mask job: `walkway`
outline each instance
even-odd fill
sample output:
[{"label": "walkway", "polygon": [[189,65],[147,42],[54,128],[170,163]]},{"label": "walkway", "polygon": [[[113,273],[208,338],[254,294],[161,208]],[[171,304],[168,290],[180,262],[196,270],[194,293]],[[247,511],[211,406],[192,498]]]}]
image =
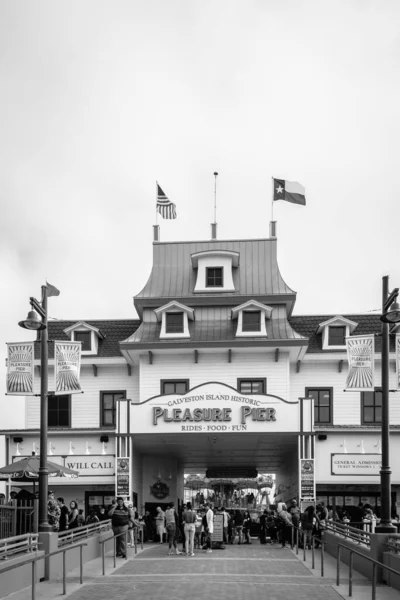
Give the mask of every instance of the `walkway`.
[{"label": "walkway", "polygon": [[[214,550],[210,555],[198,549],[194,557],[178,556],[168,556],[166,545],[146,545],[136,557],[130,549],[128,561],[117,559],[117,567],[114,571],[111,555],[106,562],[106,577],[101,576],[101,559],[85,564],[84,586],[78,585],[78,573],[73,572],[68,575],[67,596],[70,600],[130,600],[134,597],[144,600],[164,600],[168,598],[176,600],[203,600],[208,597],[224,600],[258,600],[262,598],[269,600],[340,600],[348,597],[348,584],[346,566],[342,572],[343,584],[338,589],[335,584],[336,564],[332,557],[325,555],[325,578],[320,577],[319,551],[316,551],[316,569],[311,571],[311,552],[306,563],[301,560],[302,552],[297,557],[294,551],[270,545],[262,546],[256,541],[251,545],[229,546],[224,550]],[[62,582],[44,582],[37,587],[36,599],[47,600],[61,597]],[[370,585],[360,573],[354,572],[353,595],[354,600],[368,600],[372,597]],[[380,585],[377,590],[377,600],[400,600],[400,592]],[[31,597],[28,589],[8,597],[13,600],[27,600]]]}]

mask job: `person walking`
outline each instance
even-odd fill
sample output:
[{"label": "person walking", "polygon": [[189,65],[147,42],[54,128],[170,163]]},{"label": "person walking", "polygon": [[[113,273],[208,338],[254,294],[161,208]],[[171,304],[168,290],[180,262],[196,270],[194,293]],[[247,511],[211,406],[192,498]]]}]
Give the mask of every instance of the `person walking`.
[{"label": "person walking", "polygon": [[197,517],[196,512],[192,510],[192,506],[190,502],[188,502],[185,510],[182,515],[182,521],[184,525],[185,537],[185,542],[186,556],[194,556],[194,545],[195,525]]},{"label": "person walking", "polygon": [[112,506],[107,515],[112,518],[112,526],[114,534],[116,536],[116,556],[119,557],[125,558],[127,550],[126,547],[126,539],[127,535],[118,535],[128,531],[130,521],[133,520],[133,515],[130,509],[124,505],[123,497],[117,497],[115,502]]},{"label": "person walking", "polygon": [[157,535],[159,536],[159,544],[163,544],[163,538],[165,526],[165,514],[163,510],[158,506],[156,509],[157,513],[155,518],[156,524]]},{"label": "person walking", "polygon": [[207,530],[207,541],[206,545],[207,549],[206,552],[211,554],[212,550],[212,546],[213,526],[213,522],[214,514],[210,504],[208,503],[206,504],[207,510],[206,514]]},{"label": "person walking", "polygon": [[[177,543],[176,539],[177,535],[177,527],[178,517],[176,513],[175,508],[174,502],[170,502],[169,506],[165,512],[165,519],[167,535],[167,539],[169,546],[168,555],[180,555],[181,553],[177,547]],[[171,549],[174,548],[174,551]]]}]

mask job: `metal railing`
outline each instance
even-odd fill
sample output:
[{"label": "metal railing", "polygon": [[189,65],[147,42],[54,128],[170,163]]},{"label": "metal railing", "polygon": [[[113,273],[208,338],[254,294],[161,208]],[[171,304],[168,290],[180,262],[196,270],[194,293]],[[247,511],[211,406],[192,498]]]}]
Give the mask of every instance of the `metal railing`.
[{"label": "metal railing", "polygon": [[353,555],[355,554],[360,556],[372,563],[372,600],[376,600],[376,590],[377,578],[376,573],[377,567],[399,576],[400,576],[400,571],[386,565],[356,550],[342,544],[338,544],[337,557],[337,572],[336,585],[340,586],[340,564],[341,548],[345,549],[350,553],[349,562],[349,596],[352,597],[353,579]]},{"label": "metal railing", "polygon": [[32,600],[35,600],[36,596],[37,563],[40,560],[44,560],[49,557],[62,553],[63,553],[63,590],[62,594],[66,596],[66,552],[79,547],[80,549],[80,584],[83,584],[83,546],[87,546],[87,542],[82,542],[54,551],[48,554],[36,555],[18,563],[0,568],[0,574],[23,566],[27,564],[32,564],[31,593]]},{"label": "metal railing", "polygon": [[33,533],[37,532],[37,512],[35,509],[38,503],[27,500],[13,500],[9,503],[0,503],[0,539],[12,537],[29,533]]},{"label": "metal railing", "polygon": [[349,539],[360,545],[366,545],[369,549],[371,545],[371,534],[369,531],[351,526],[347,523],[345,523],[334,521],[326,521],[325,529],[341,536],[347,539]]},{"label": "metal railing", "polygon": [[291,544],[292,548],[295,547],[296,551],[296,555],[298,555],[300,546],[298,541],[301,540],[303,551],[303,561],[307,562],[307,549],[311,551],[311,560],[312,558],[311,568],[315,570],[315,554],[316,544],[321,547],[321,561],[320,565],[321,571],[321,577],[324,577],[324,563],[325,549],[324,547],[326,543],[322,536],[317,536],[308,531],[293,525],[292,524],[291,535]]},{"label": "metal railing", "polygon": [[389,552],[393,554],[400,554],[400,535],[398,534],[390,534],[392,535],[388,535],[388,539],[387,546]]},{"label": "metal railing", "polygon": [[107,521],[93,523],[69,530],[64,531],[58,533],[58,548],[75,542],[84,539],[100,534],[111,529],[111,520],[105,520]]},{"label": "metal railing", "polygon": [[0,539],[0,559],[4,560],[16,554],[30,552],[38,550],[38,533],[34,534],[28,534],[10,537],[8,538]]},{"label": "metal railing", "polygon": [[[113,539],[113,558],[114,568],[116,568],[116,555],[117,557],[116,548],[116,540],[118,537],[125,536],[125,546],[127,551],[128,545],[129,530],[127,530],[104,540],[100,540],[98,544],[101,544],[102,570],[102,575],[105,576],[105,544]],[[142,551],[143,549],[143,528],[133,528],[134,546],[135,550],[135,554],[137,554],[137,534],[140,533],[140,541]],[[127,561],[127,553],[126,551],[124,558]]]}]

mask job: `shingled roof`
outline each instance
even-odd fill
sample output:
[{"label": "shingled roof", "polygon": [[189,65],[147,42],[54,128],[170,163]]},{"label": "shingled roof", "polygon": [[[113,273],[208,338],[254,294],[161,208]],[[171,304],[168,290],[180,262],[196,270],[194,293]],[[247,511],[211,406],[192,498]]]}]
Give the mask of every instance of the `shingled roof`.
[{"label": "shingled roof", "polygon": [[[307,353],[318,353],[327,352],[322,350],[322,335],[317,333],[319,324],[338,315],[317,315],[301,316],[293,315],[288,319],[290,324],[296,332],[310,339]],[[353,336],[362,335],[375,334],[375,352],[381,352],[381,327],[380,314],[340,314],[344,317],[359,324],[352,334]],[[390,334],[390,351],[394,353],[395,347],[395,336]],[[342,350],[337,350],[336,352],[344,352]],[[335,352],[333,349],[328,352]]]},{"label": "shingled roof", "polygon": [[[119,342],[132,335],[140,325],[140,320],[136,319],[118,320],[97,320],[85,319],[85,323],[99,329],[104,336],[104,339],[99,339],[98,346],[98,357],[111,357],[122,356],[119,347]],[[66,341],[71,340],[64,332],[64,330],[82,320],[68,321],[49,321],[48,326],[49,340]],[[35,344],[35,357],[39,359],[40,351],[39,344]],[[53,344],[49,344],[49,358],[54,358],[53,348]]]}]

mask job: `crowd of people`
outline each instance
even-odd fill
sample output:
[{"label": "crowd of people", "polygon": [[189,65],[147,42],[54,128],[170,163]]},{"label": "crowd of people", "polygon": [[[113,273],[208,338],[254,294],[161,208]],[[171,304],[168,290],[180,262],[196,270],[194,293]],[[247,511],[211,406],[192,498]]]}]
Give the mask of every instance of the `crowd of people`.
[{"label": "crowd of people", "polygon": [[109,519],[104,507],[101,508],[98,516],[95,510],[91,509],[87,517],[84,516],[84,509],[78,509],[77,501],[76,503],[73,499],[69,504],[69,506],[66,505],[62,497],[55,498],[54,492],[49,489],[48,494],[47,510],[48,514],[48,521],[54,531],[60,532],[72,529],[104,520]]}]

